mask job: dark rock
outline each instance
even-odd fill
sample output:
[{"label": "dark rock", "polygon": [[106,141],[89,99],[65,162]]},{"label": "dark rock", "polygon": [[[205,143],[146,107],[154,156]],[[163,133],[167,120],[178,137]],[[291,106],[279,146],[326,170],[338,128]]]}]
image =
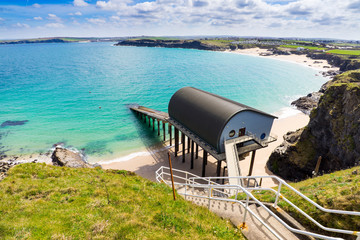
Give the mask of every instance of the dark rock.
[{"label": "dark rock", "polygon": [[284,143],[275,150],[271,155],[267,164],[270,170],[286,179],[292,180],[296,179],[300,180],[311,176],[312,171],[314,171],[318,158],[321,156],[320,172],[330,172],[355,166],[360,163],[360,70],[349,71],[337,76],[331,81],[326,84],[326,89],[323,96],[319,100],[318,107],[311,112],[309,124],[297,139],[292,137],[290,133],[284,137]]},{"label": "dark rock", "polygon": [[87,163],[84,157],[80,152],[60,147],[56,147],[51,157],[54,165],[70,167],[75,168],[93,168],[92,164]]},{"label": "dark rock", "polygon": [[2,128],[9,126],[12,126],[23,125],[29,121],[27,120],[24,120],[20,121],[7,121],[3,122],[0,126]]},{"label": "dark rock", "polygon": [[53,147],[55,148],[58,147],[65,147],[66,143],[64,142],[60,142],[53,144],[52,148]]},{"label": "dark rock", "polygon": [[309,115],[312,109],[317,107],[320,98],[323,94],[324,93],[317,92],[313,92],[304,97],[301,97],[290,104],[295,106],[301,111],[308,115]]},{"label": "dark rock", "polygon": [[288,51],[285,51],[277,49],[273,49],[271,50],[273,55],[289,55],[292,54]]}]

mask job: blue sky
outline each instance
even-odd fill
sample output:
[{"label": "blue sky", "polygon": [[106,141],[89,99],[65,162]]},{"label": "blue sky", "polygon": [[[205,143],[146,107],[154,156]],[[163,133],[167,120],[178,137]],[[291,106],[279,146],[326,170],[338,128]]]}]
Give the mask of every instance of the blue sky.
[{"label": "blue sky", "polygon": [[76,0],[0,0],[0,39],[29,38],[65,36],[84,37],[105,37],[147,35],[167,36],[174,35],[227,35],[250,36],[301,37],[334,38],[360,40],[360,0],[217,0]]}]

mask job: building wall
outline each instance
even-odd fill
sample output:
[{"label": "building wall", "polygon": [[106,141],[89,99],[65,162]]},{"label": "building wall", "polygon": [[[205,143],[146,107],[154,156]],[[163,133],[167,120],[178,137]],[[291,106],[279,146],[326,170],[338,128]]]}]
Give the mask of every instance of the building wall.
[{"label": "building wall", "polygon": [[[231,118],[226,125],[223,130],[220,138],[219,147],[221,152],[225,152],[224,141],[226,140],[235,138],[239,137],[239,129],[245,128],[247,132],[250,132],[256,136],[256,137],[261,138],[261,134],[265,134],[265,140],[269,137],[273,122],[274,118],[269,116],[248,110],[249,111],[243,111],[238,113]],[[232,130],[235,130],[235,134],[233,137],[229,137],[229,135]]]}]

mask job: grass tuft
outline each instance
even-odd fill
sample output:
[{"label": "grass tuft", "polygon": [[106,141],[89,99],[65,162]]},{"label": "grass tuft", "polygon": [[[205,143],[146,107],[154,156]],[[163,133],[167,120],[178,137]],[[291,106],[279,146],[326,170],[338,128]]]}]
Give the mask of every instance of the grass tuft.
[{"label": "grass tuft", "polygon": [[63,167],[50,166],[43,164],[21,164],[10,169],[9,174],[0,184],[0,239],[236,239],[244,239],[234,226],[210,212],[205,208],[196,206],[178,196],[177,201],[172,201],[172,190],[165,185],[152,182],[126,171],[95,169],[74,169]]}]

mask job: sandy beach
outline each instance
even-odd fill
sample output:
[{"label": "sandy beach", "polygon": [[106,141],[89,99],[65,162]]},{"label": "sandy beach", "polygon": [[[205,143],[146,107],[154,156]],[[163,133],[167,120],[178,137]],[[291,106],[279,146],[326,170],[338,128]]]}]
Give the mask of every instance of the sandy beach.
[{"label": "sandy beach", "polygon": [[337,67],[332,67],[332,66],[328,64],[326,60],[316,60],[306,57],[306,55],[305,54],[301,55],[293,55],[295,54],[287,55],[274,55],[266,56],[267,52],[268,53],[267,49],[254,48],[250,48],[248,49],[239,49],[232,51],[228,51],[229,53],[233,53],[252,56],[256,56],[261,57],[274,59],[291,62],[299,64],[304,66],[309,67],[316,69],[320,71],[339,70],[339,68]]},{"label": "sandy beach", "polygon": [[[187,154],[185,163],[182,163],[182,156],[174,157],[174,147],[168,148],[169,144],[168,142],[162,145],[147,149],[148,153],[149,154],[143,153],[135,158],[129,160],[102,164],[103,168],[108,169],[122,169],[134,172],[141,176],[154,181],[155,179],[155,171],[162,166],[168,166],[167,152],[170,151],[173,162],[173,168],[191,172],[197,175],[201,176],[202,156],[202,152],[199,153],[199,159],[195,159],[195,165],[193,170],[190,169],[190,154]],[[273,175],[266,167],[266,163],[272,151],[283,142],[283,135],[289,131],[294,131],[307,125],[309,120],[308,116],[296,110],[289,116],[283,117],[275,120],[272,129],[272,133],[278,136],[277,141],[270,143],[268,147],[256,151],[255,163],[252,175],[254,176]],[[305,66],[313,68],[320,71],[339,70],[339,68],[330,66],[326,60],[314,60],[306,57],[306,55],[281,55],[261,56],[261,54],[265,54],[268,50],[257,48],[230,51],[228,52],[231,53],[255,56],[269,58],[296,63]],[[216,160],[210,156],[206,171],[206,176],[216,176]],[[251,156],[251,154],[240,162],[240,166],[242,174],[248,176]],[[263,180],[263,186],[271,187],[276,185],[276,183],[269,179]]]},{"label": "sandy beach", "polygon": [[[184,164],[182,161],[182,156],[174,157],[174,147],[166,149],[165,148],[169,143],[167,141],[162,147],[165,149],[161,151],[157,150],[160,146],[157,146],[147,149],[150,155],[146,156],[141,156],[125,161],[102,164],[102,167],[106,169],[122,169],[132,171],[145,178],[155,181],[155,171],[162,166],[169,166],[167,152],[169,151],[171,154],[173,168],[191,172],[200,176],[202,167],[202,151],[199,152],[199,158],[194,160],[194,169],[190,169],[190,154],[186,154],[186,159]],[[272,133],[278,136],[278,140],[276,142],[270,143],[268,147],[257,151],[256,154],[254,167],[252,175],[271,175],[272,173],[266,169],[266,164],[267,160],[271,153],[283,140],[282,136],[290,130],[295,130],[300,128],[306,126],[309,120],[308,116],[300,112],[295,115],[284,118],[276,119],[274,122],[272,129]],[[208,160],[208,164],[206,170],[206,176],[216,176],[216,161],[212,156]],[[248,174],[251,155],[240,162],[241,171],[244,176]],[[269,179],[263,181],[263,186],[275,186],[276,184]]]},{"label": "sandy beach", "polygon": [[[155,146],[149,146],[144,150],[138,150],[142,152],[133,153],[127,156],[101,163],[102,167],[106,169],[122,169],[132,171],[145,178],[155,181],[155,171],[162,166],[168,166],[168,161],[167,152],[170,151],[174,168],[191,172],[200,176],[202,167],[202,151],[199,152],[199,158],[194,161],[194,170],[190,169],[190,154],[186,154],[186,160],[183,164],[181,153],[176,159],[174,155],[174,146],[169,147],[169,142],[162,142]],[[283,135],[287,132],[296,130],[307,125],[310,117],[294,109],[286,116],[282,113],[279,114],[281,118],[275,120],[272,129],[272,133],[278,136],[277,141],[272,143],[266,148],[256,151],[255,163],[252,175],[269,175],[273,174],[266,168],[266,163],[271,153],[276,147],[280,145],[283,140]],[[326,60],[318,60],[315,64],[315,60],[310,59],[303,55],[273,55],[271,56],[259,56],[262,57],[271,58],[295,63],[314,68],[320,71],[337,70],[339,68],[334,68],[327,64]],[[51,163],[51,151],[45,154],[39,154],[25,155],[16,157],[16,162],[20,163],[33,161]],[[266,52],[266,50],[258,48],[231,51],[230,53],[241,54],[256,56]],[[206,170],[206,176],[216,176],[216,160],[210,156]],[[251,154],[240,162],[242,175],[248,175],[251,156]],[[263,186],[275,186],[275,183],[268,179],[263,181]],[[12,155],[2,160],[7,160],[14,159]],[[222,167],[226,165],[223,162]]]}]

